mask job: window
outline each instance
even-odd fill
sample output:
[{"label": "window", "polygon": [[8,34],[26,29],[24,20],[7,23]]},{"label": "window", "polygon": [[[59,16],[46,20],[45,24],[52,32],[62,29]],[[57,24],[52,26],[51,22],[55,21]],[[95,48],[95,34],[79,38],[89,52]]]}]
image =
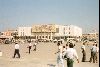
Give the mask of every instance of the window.
[{"label": "window", "polygon": [[41,35],[40,38],[41,40]]},{"label": "window", "polygon": [[50,35],[49,38],[50,40]]},{"label": "window", "polygon": [[46,37],[47,39],[47,36]]},{"label": "window", "polygon": [[70,32],[69,33],[70,35]]},{"label": "window", "polygon": [[56,33],[59,33],[59,28],[56,28]]},{"label": "window", "polygon": [[44,36],[41,37],[44,38]]},{"label": "window", "polygon": [[21,35],[22,37],[22,33],[21,31]]}]

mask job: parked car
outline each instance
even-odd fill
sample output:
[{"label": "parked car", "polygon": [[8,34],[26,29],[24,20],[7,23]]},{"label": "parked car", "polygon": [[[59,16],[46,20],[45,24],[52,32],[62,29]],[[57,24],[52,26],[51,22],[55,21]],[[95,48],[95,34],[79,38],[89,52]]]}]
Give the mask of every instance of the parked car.
[{"label": "parked car", "polygon": [[9,39],[5,39],[4,44],[10,44],[11,42]]},{"label": "parked car", "polygon": [[54,39],[53,42],[56,43],[57,41],[57,39]]}]

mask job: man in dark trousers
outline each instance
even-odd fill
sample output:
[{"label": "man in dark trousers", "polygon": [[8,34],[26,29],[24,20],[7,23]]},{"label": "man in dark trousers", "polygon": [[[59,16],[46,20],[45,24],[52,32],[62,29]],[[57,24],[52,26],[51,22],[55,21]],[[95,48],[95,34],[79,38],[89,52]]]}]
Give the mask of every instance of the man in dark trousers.
[{"label": "man in dark trousers", "polygon": [[30,52],[32,45],[30,41],[28,45],[29,51],[29,55],[30,53]]},{"label": "man in dark trousers", "polygon": [[92,59],[94,64],[96,60],[96,58],[97,48],[95,44],[93,44],[93,46],[91,48],[91,52],[90,63],[92,62]]},{"label": "man in dark trousers", "polygon": [[18,56],[18,58],[20,58],[19,47],[18,43],[15,43],[15,50],[13,58],[15,58],[16,53]]},{"label": "man in dark trousers", "polygon": [[86,60],[86,54],[85,47],[85,43],[83,43],[83,45],[81,47],[83,55],[82,60],[82,62],[85,62]]}]

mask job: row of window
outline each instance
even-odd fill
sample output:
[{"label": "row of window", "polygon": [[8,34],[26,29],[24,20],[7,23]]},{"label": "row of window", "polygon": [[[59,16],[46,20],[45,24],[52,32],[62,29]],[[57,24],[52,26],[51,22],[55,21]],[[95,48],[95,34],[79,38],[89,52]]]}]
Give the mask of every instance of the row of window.
[{"label": "row of window", "polygon": [[45,38],[50,39],[52,37],[50,36],[35,36],[36,39],[40,39]]}]

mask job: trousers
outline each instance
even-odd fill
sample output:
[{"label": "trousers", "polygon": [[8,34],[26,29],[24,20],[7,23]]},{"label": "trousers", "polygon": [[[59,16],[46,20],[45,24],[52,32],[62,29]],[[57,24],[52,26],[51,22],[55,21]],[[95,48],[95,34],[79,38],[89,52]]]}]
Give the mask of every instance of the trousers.
[{"label": "trousers", "polygon": [[15,49],[14,55],[14,59],[16,54],[17,54],[19,59],[20,57],[19,49]]},{"label": "trousers", "polygon": [[73,59],[67,58],[67,67],[73,67],[73,61],[74,63]]}]

